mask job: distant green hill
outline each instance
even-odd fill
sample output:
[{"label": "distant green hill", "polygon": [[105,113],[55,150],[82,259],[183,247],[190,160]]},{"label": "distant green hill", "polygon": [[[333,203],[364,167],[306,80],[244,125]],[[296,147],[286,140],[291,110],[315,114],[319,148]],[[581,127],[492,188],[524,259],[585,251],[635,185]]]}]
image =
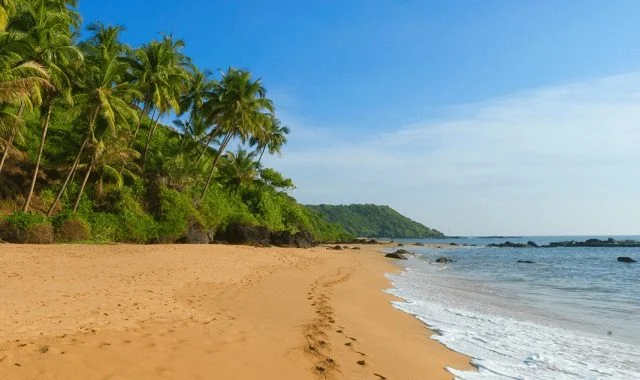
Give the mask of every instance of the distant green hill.
[{"label": "distant green hill", "polygon": [[439,231],[427,227],[402,215],[388,206],[384,206],[369,204],[335,205],[322,205],[307,205],[306,207],[319,213],[328,221],[342,225],[346,231],[360,237],[417,238],[442,237],[445,236]]}]

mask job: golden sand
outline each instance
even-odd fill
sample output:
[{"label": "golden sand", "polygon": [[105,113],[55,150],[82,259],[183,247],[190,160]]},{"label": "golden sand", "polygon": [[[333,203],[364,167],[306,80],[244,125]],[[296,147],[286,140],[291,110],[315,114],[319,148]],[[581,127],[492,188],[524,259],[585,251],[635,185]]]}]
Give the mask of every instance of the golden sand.
[{"label": "golden sand", "polygon": [[332,251],[322,247],[307,250],[210,245],[192,246],[181,245],[151,246],[123,245],[99,246],[78,245],[26,246],[0,244],[0,379],[386,379],[449,379],[453,377],[443,368],[471,369],[468,358],[451,351],[428,337],[432,334],[420,322],[390,305],[391,297],[382,291],[390,286],[383,274],[397,269],[376,250],[380,246],[361,246],[361,250]]}]

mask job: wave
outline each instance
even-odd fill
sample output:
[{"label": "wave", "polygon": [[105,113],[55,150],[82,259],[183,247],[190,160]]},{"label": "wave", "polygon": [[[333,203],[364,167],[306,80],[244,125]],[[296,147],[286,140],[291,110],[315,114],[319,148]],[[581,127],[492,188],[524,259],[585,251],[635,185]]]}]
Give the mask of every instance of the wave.
[{"label": "wave", "polygon": [[436,333],[433,338],[450,348],[473,358],[472,364],[478,368],[478,372],[468,372],[449,369],[452,374],[460,379],[478,380],[485,379],[557,379],[561,380],[594,379],[640,379],[640,347],[567,329],[514,318],[469,307],[468,300],[457,299],[455,293],[449,294],[443,292],[444,286],[434,283],[434,279],[419,270],[410,269],[400,274],[389,276],[395,288],[388,291],[404,300],[394,303],[395,307],[415,316]]}]

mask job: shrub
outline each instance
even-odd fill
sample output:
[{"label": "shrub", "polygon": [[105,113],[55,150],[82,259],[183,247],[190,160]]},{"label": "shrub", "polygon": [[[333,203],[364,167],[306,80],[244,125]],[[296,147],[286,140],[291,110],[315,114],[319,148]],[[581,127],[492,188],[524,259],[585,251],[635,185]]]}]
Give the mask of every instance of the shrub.
[{"label": "shrub", "polygon": [[55,229],[55,240],[59,242],[67,242],[65,243],[74,242],[85,241],[91,239],[91,233],[90,228],[87,222],[77,217],[70,219],[63,222],[60,226]]},{"label": "shrub", "polygon": [[0,225],[0,239],[13,243],[24,244],[48,244],[53,243],[54,239],[53,229],[49,220],[43,215],[36,213],[18,211],[8,216]]}]

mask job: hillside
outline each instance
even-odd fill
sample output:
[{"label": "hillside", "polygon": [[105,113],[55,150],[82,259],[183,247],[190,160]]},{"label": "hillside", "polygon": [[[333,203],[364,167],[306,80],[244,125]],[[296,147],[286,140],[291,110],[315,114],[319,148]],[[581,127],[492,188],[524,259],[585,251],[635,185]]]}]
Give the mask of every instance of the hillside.
[{"label": "hillside", "polygon": [[319,213],[329,222],[340,224],[349,232],[357,236],[376,237],[411,238],[419,238],[440,237],[444,236],[441,232],[427,227],[404,216],[388,206],[384,206],[369,204],[335,205],[322,205],[307,205],[306,207]]}]

